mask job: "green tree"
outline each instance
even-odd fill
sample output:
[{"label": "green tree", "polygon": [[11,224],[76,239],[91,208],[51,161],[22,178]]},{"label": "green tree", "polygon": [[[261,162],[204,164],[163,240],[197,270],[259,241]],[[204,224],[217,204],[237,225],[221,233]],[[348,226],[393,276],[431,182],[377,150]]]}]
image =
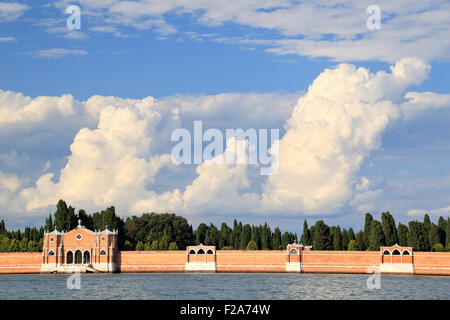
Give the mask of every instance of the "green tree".
[{"label": "green tree", "polygon": [[356,251],[358,250],[356,246],[356,241],[352,239],[352,240],[349,241],[348,247],[348,251]]},{"label": "green tree", "polygon": [[140,241],[139,241],[136,246],[136,249],[134,250],[139,251],[144,251],[144,244]]},{"label": "green tree", "polygon": [[282,245],[281,232],[280,230],[277,226],[274,231],[273,238],[273,242],[272,240],[273,245],[273,249],[276,250],[281,250],[282,248],[286,248]]},{"label": "green tree", "polygon": [[408,240],[408,244],[409,246],[414,248],[414,250],[419,251],[426,251],[425,241],[423,233],[424,233],[424,229],[419,221],[410,221],[408,225],[409,227]]},{"label": "green tree", "polygon": [[175,250],[179,250],[178,246],[176,242],[171,242],[169,245],[168,251],[169,250],[173,251]]},{"label": "green tree", "polygon": [[429,229],[428,234],[429,247],[432,248],[434,248],[436,244],[440,243],[439,231],[438,226],[433,223],[432,223]]},{"label": "green tree", "polygon": [[309,228],[308,230],[308,225],[306,220],[305,218],[303,226],[303,230],[300,242],[304,245],[310,245],[312,244],[311,239],[311,234]]},{"label": "green tree", "polygon": [[249,241],[246,247],[246,250],[258,250],[258,248],[256,244],[252,239],[251,241]]},{"label": "green tree", "polygon": [[348,231],[344,228],[342,232],[342,250],[347,250],[348,248],[349,240],[348,235]]},{"label": "green tree", "polygon": [[431,227],[431,223],[430,218],[428,214],[425,214],[424,216],[424,220],[422,224],[422,228],[423,230],[422,232],[424,240],[424,251],[431,251],[430,243],[429,238],[429,231]]},{"label": "green tree", "polygon": [[446,243],[446,231],[447,223],[445,219],[441,216],[440,216],[438,220],[438,231],[440,242],[441,244],[445,245]]},{"label": "green tree", "polygon": [[241,233],[240,240],[240,248],[241,250],[245,250],[249,241],[251,241],[251,227],[249,224],[245,224]]},{"label": "green tree", "polygon": [[333,237],[333,249],[336,251],[341,251],[343,247],[342,246],[342,240],[343,238],[341,230],[339,224],[335,229]]},{"label": "green tree", "polygon": [[372,215],[370,213],[366,213],[365,218],[365,222],[363,232],[364,247],[367,248],[369,248],[370,244],[370,240],[371,226],[373,219]]},{"label": "green tree", "polygon": [[315,223],[314,230],[314,239],[313,248],[316,250],[331,250],[332,246],[332,242],[330,236],[330,228],[325,224],[323,220],[320,220]]},{"label": "green tree", "polygon": [[385,244],[388,246],[392,246],[397,243],[398,243],[398,238],[396,226],[394,218],[390,213],[388,210],[387,212],[383,212],[381,216],[381,220],[382,228],[385,240]]},{"label": "green tree", "polygon": [[359,231],[356,235],[355,244],[358,251],[365,251],[366,249],[364,238],[364,234],[363,231]]},{"label": "green tree", "polygon": [[371,221],[371,226],[370,230],[371,230],[369,238],[370,240],[370,244],[368,250],[373,251],[377,251],[381,249],[379,248],[385,244],[385,239],[381,223],[376,220]]},{"label": "green tree", "polygon": [[229,245],[229,239],[231,232],[231,228],[228,227],[226,223],[222,223],[220,231],[219,244],[218,248],[219,247],[221,249],[224,247]]},{"label": "green tree", "polygon": [[49,213],[49,217],[47,219],[46,217],[45,224],[45,230],[48,232],[50,232],[54,230],[54,226],[52,221],[52,217],[51,213]]},{"label": "green tree", "polygon": [[262,228],[261,237],[261,241],[262,249],[265,250],[270,250],[271,248],[271,242],[272,234],[270,229],[266,222]]},{"label": "green tree", "polygon": [[440,243],[436,243],[433,247],[433,251],[438,252],[445,252],[445,250],[442,244]]},{"label": "green tree", "polygon": [[158,251],[159,249],[159,242],[161,241],[157,240],[153,240],[155,241],[152,241],[150,249],[152,251]]},{"label": "green tree", "polygon": [[[293,242],[292,240],[293,236],[290,233],[286,232],[282,234],[281,241],[281,249],[286,249],[288,245],[289,244]],[[276,250],[278,249],[274,248],[272,249]]]},{"label": "green tree", "polygon": [[349,241],[352,240],[356,240],[356,238],[353,228],[349,228],[347,232]]},{"label": "green tree", "polygon": [[261,231],[260,227],[256,226],[252,226],[252,229],[251,240],[254,241],[257,246],[258,249],[261,248]]},{"label": "green tree", "polygon": [[163,236],[159,242],[159,250],[167,250],[169,246],[170,242],[168,241],[170,241],[168,233],[165,229],[163,235]]},{"label": "green tree", "polygon": [[407,226],[401,223],[398,223],[398,244],[401,246],[408,246],[408,235],[409,231]]},{"label": "green tree", "polygon": [[446,228],[446,247],[448,248],[450,245],[450,218],[447,219]]},{"label": "green tree", "polygon": [[127,240],[126,239],[124,246],[124,250],[127,251],[131,251],[133,250],[133,246],[131,242]]}]

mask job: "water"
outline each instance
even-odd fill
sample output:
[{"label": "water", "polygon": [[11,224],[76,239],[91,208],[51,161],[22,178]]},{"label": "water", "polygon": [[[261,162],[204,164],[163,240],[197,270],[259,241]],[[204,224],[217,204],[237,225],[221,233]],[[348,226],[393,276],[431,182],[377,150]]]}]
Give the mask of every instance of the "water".
[{"label": "water", "polygon": [[450,277],[392,276],[381,276],[381,288],[369,290],[367,286],[368,275],[305,274],[99,274],[81,275],[81,290],[68,290],[67,285],[68,275],[0,275],[0,299],[153,299],[244,299],[248,300],[271,299],[425,299],[450,299]]}]

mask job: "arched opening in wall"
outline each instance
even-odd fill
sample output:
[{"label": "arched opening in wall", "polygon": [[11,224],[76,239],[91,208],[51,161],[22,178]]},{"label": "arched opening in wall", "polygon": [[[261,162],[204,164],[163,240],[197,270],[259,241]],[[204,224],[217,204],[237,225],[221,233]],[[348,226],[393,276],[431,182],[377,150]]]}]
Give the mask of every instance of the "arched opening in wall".
[{"label": "arched opening in wall", "polygon": [[214,253],[210,248],[207,252],[207,254],[214,254]]},{"label": "arched opening in wall", "polygon": [[400,251],[397,249],[395,249],[392,253],[392,255],[401,255]]},{"label": "arched opening in wall", "polygon": [[77,250],[75,253],[75,264],[82,264],[82,254],[80,250]]},{"label": "arched opening in wall", "polygon": [[70,251],[68,253],[67,251],[66,260],[66,264],[73,264],[73,253],[74,252]]},{"label": "arched opening in wall", "polygon": [[192,248],[189,252],[189,254],[196,254],[195,250],[193,249]]},{"label": "arched opening in wall", "polygon": [[390,252],[387,250],[386,249],[383,253],[383,255],[390,255]]},{"label": "arched opening in wall", "polygon": [[298,251],[295,249],[291,249],[289,252],[289,254],[298,254]]},{"label": "arched opening in wall", "polygon": [[106,255],[106,251],[105,250],[101,250],[100,253],[100,255]]},{"label": "arched opening in wall", "polygon": [[205,251],[203,249],[199,249],[197,253],[197,254],[201,255],[199,254],[205,254]]},{"label": "arched opening in wall", "polygon": [[48,254],[48,256],[54,256],[55,255],[53,251],[50,251]]},{"label": "arched opening in wall", "polygon": [[403,255],[406,256],[410,256],[410,254],[408,250],[404,250],[406,251],[403,251]]},{"label": "arched opening in wall", "polygon": [[87,251],[85,251],[83,255],[83,264],[90,264],[90,253]]}]

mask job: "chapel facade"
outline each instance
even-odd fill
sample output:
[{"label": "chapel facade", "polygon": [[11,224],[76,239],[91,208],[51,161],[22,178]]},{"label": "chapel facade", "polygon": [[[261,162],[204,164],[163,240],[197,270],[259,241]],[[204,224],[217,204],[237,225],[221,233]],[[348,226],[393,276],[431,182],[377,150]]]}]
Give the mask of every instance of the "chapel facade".
[{"label": "chapel facade", "polygon": [[117,272],[117,267],[118,247],[117,236],[118,232],[116,230],[110,231],[107,226],[104,231],[96,232],[90,230],[81,225],[80,219],[76,228],[67,232],[60,232],[56,230],[44,234],[44,240],[42,258],[41,272],[46,273],[100,272]]}]

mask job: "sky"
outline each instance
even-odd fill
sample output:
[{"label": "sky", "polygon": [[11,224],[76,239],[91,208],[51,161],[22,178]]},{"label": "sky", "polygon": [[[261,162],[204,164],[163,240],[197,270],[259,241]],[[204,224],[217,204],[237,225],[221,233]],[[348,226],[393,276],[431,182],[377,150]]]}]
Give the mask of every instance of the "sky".
[{"label": "sky", "polygon": [[[405,223],[429,213],[433,221],[450,213],[450,139],[448,127],[450,116],[450,1],[319,1],[266,0],[215,1],[207,0],[160,0],[0,1],[0,215],[10,229],[40,224],[61,198],[78,209],[82,208],[91,213],[113,205],[122,217],[149,212],[174,212],[185,217],[195,226],[200,222],[231,223],[234,218],[253,224],[269,223],[284,230],[300,233],[304,218],[311,224],[322,218],[329,224],[360,229],[367,211],[379,219],[382,211],[390,211],[397,221]],[[200,164],[175,165],[171,159],[171,134],[177,127],[192,131],[195,120],[201,120],[205,129],[280,129],[278,162],[278,172],[262,177],[256,165],[223,165],[206,161]],[[80,28],[69,29],[67,22],[75,22],[66,11],[73,4],[80,9]],[[374,12],[367,8],[376,5],[380,13],[380,28],[372,28]]]}]

